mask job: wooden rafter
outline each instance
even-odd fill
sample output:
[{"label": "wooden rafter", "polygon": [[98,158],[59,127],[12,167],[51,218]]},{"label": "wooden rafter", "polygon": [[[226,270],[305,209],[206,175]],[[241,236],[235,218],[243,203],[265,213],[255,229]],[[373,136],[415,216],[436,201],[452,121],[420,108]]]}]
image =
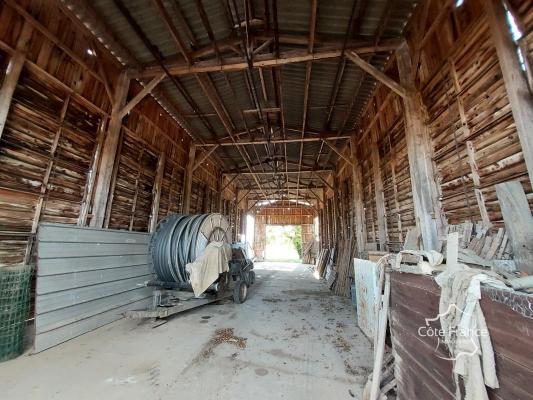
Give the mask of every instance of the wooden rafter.
[{"label": "wooden rafter", "polygon": [[[310,53],[306,50],[293,50],[280,53],[279,57],[272,53],[258,55],[253,59],[252,68],[267,67],[274,67],[288,64],[322,60],[327,59],[338,58],[342,56],[342,49],[340,45],[335,47],[326,48]],[[217,60],[197,61],[190,66],[183,62],[173,63],[164,63],[165,67],[171,75],[176,76],[207,72],[235,71],[244,70],[249,68],[248,62],[239,57],[229,57],[224,59],[224,64],[220,64]],[[396,49],[399,41],[395,40],[393,42],[377,45],[369,44],[350,48],[351,52],[357,54],[363,54],[379,52],[386,52]],[[138,76],[146,78],[154,76],[162,72],[161,66],[152,66],[144,69]]]},{"label": "wooden rafter", "polygon": [[[226,172],[226,175],[240,175],[244,176],[249,175],[270,175],[279,174],[280,172],[273,171],[261,172],[249,172],[242,171],[238,172]],[[318,169],[314,170],[289,170],[283,173],[290,174],[295,174],[302,173],[300,174],[309,173],[330,173],[333,171],[330,169]]]},{"label": "wooden rafter", "polygon": [[351,165],[353,164],[351,160],[348,156],[345,155],[334,146],[329,143],[328,142],[328,141],[323,140],[323,142],[348,163]]},{"label": "wooden rafter", "polygon": [[163,73],[158,76],[153,78],[150,82],[146,84],[142,90],[132,99],[123,107],[119,113],[120,118],[123,118],[127,114],[149,94],[153,91],[158,84],[167,76]]},{"label": "wooden rafter", "polygon": [[402,97],[406,97],[407,95],[406,89],[400,84],[372,65],[363,60],[355,51],[349,51],[346,53],[346,57],[355,63],[359,67],[364,71],[371,75],[380,82],[387,86],[396,93]]},{"label": "wooden rafter", "polygon": [[[307,124],[308,107],[309,97],[309,91],[311,79],[312,67],[312,62],[308,61],[306,64],[306,69],[304,93],[303,116],[301,139],[303,140],[305,136],[305,132]],[[309,20],[309,35],[308,50],[309,54],[313,54],[314,50],[314,45],[318,4],[318,0],[312,0],[311,5],[311,10]],[[300,171],[303,157],[303,150],[304,146],[303,141],[300,142],[299,161],[299,169]],[[300,174],[298,174],[296,191],[298,195],[300,179]]]},{"label": "wooden rafter", "polygon": [[349,139],[351,135],[343,135],[339,136],[327,135],[322,136],[306,137],[281,139],[263,140],[243,140],[241,139],[237,141],[226,141],[206,142],[198,145],[203,147],[216,146],[230,146],[253,145],[276,144],[293,143],[315,142],[322,141],[334,141],[338,140]]},{"label": "wooden rafter", "polygon": [[220,146],[214,146],[208,150],[201,156],[199,160],[196,161],[193,167],[193,171],[196,170],[209,156]]}]

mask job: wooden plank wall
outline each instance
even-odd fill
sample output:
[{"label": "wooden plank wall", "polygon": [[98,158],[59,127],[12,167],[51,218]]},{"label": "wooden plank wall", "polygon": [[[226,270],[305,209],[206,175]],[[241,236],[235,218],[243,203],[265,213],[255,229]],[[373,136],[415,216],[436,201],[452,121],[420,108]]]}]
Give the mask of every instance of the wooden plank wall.
[{"label": "wooden plank wall", "polygon": [[[122,67],[93,37],[66,16],[54,2],[38,0],[22,0],[15,2],[0,2],[0,83],[4,79],[7,63],[12,55],[24,23],[32,25],[32,33],[24,67],[18,82],[0,143],[0,264],[15,264],[29,259],[28,254],[39,222],[57,222],[85,226],[89,224],[98,162],[112,107],[105,87],[114,85]],[[148,96],[123,119],[118,155],[105,226],[136,231],[147,231],[152,210],[156,169],[159,159],[166,153],[159,208],[156,213],[159,218],[181,210],[184,173],[191,139],[154,99]],[[218,207],[217,186],[220,171],[207,159],[195,172],[195,191],[203,190],[200,198],[204,200],[197,212],[215,211]],[[143,88],[133,81],[129,93],[130,99]],[[88,54],[87,49],[96,51],[98,58]]]},{"label": "wooden plank wall", "polygon": [[[495,48],[484,12],[483,0],[468,0],[460,8],[446,7],[445,2],[430,2],[426,24],[416,22],[421,20],[422,7],[409,27],[408,38],[413,49],[423,32],[432,30],[420,49],[420,60],[416,78],[420,85],[427,110],[434,150],[434,160],[440,180],[442,193],[442,206],[449,224],[458,224],[467,220],[480,221],[485,219],[496,227],[502,226],[502,217],[494,187],[498,183],[517,179],[521,181],[527,193],[532,193],[521,149]],[[522,15],[531,14],[532,1],[521,1]]]},{"label": "wooden plank wall", "polygon": [[[443,213],[448,224],[460,224],[467,220],[483,222],[494,229],[504,226],[494,184],[511,180],[521,180],[533,210],[533,196],[500,67],[485,14],[483,0],[466,0],[461,7],[456,8],[453,1],[430,0],[419,4],[406,28],[406,35],[416,66],[416,82],[422,94],[425,107],[426,121],[430,131],[436,175]],[[372,97],[364,110],[356,138],[358,147],[355,152],[362,171],[363,185],[364,215],[367,249],[382,248],[394,251],[400,250],[407,231],[416,225],[405,136],[403,109],[401,98],[379,82]],[[533,0],[509,0],[520,30],[526,34],[521,41],[521,48],[533,60]],[[386,218],[385,247],[379,241],[376,199],[371,151],[373,142],[377,143],[379,151],[379,172],[382,179]],[[351,167],[341,159],[336,170],[339,181],[347,178]],[[391,57],[385,70],[388,76],[398,80],[395,58]],[[327,206],[319,211],[327,219]],[[332,192],[328,192],[328,198],[334,198]]]},{"label": "wooden plank wall", "polygon": [[[440,38],[439,46],[430,45],[435,37],[428,39],[428,44],[421,49],[420,55],[421,65],[418,71],[418,78],[428,113],[428,119],[435,152],[434,159],[441,181],[443,209],[450,224],[457,224],[469,220],[479,221],[484,218],[498,226],[502,226],[502,217],[494,188],[495,184],[515,179],[521,180],[527,193],[532,193],[521,149],[495,48],[493,44],[490,29],[486,21],[481,1],[469,0],[461,8],[453,10],[436,28]],[[432,17],[442,11],[435,1],[430,10]]]},{"label": "wooden plank wall", "polygon": [[[455,390],[452,371],[452,362],[446,359],[449,355],[442,342],[438,343],[438,337],[425,334],[425,319],[437,317],[439,310],[440,289],[432,277],[396,272],[391,275],[391,331],[392,345],[396,355],[395,377],[398,381],[398,398],[409,399],[455,399]],[[496,366],[500,388],[496,390],[488,389],[490,399],[533,399],[533,394],[528,389],[533,376],[533,362],[524,351],[533,344],[533,321],[531,317],[531,297],[523,294],[483,287],[481,303],[494,350]],[[440,330],[440,323],[436,321],[429,325],[435,330]]]}]

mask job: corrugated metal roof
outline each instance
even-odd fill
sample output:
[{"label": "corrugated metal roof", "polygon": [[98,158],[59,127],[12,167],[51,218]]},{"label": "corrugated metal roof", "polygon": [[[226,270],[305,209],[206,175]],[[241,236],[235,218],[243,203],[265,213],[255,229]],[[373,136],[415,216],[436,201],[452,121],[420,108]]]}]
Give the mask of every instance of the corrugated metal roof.
[{"label": "corrugated metal roof", "polygon": [[[315,36],[315,50],[320,50],[323,41],[343,43],[348,31],[350,38],[378,41],[377,34],[383,39],[400,36],[418,0],[379,0],[375,1],[353,0],[319,0]],[[312,62],[306,129],[321,132],[340,132],[354,129],[375,86],[374,80],[349,61],[345,65],[340,86],[328,121],[329,107],[341,59],[329,59]],[[242,116],[242,111],[256,108],[244,71],[230,72],[213,72],[199,79],[210,79],[229,116],[235,132],[253,129],[266,121],[273,129],[273,138],[281,138],[281,113],[274,111],[261,118],[258,113],[248,112]],[[188,101],[167,78],[161,85],[167,96],[187,118],[194,136],[203,141],[226,138],[228,133],[194,74],[176,77],[188,94]],[[284,65],[275,69],[282,82],[282,96],[281,100],[288,137],[300,137],[303,123],[306,67],[304,62]],[[156,7],[154,0],[121,0],[148,39],[165,58],[178,60],[183,59]],[[189,52],[212,45],[196,0],[161,0]],[[93,0],[92,4],[116,36],[140,63],[153,65],[156,61],[149,50],[132,28],[113,0]],[[280,43],[280,50],[306,49],[312,3],[307,0],[277,1],[279,35],[296,35],[303,39],[300,44]],[[201,3],[216,41],[241,37],[243,31],[231,25],[245,18],[244,2],[237,0],[237,11],[232,8],[234,2],[222,0],[202,0]],[[261,108],[275,108],[279,106],[274,74],[272,68],[263,68],[262,80],[258,69],[252,70],[253,86]],[[286,146],[289,162],[299,163],[300,143],[290,143],[285,146],[245,145],[250,164],[258,164],[270,155],[282,156]],[[255,32],[264,36],[273,35],[273,22],[272,1],[251,0],[249,4],[254,25],[250,29],[250,36]],[[328,167],[333,165],[338,156],[319,142],[306,142],[303,146],[303,162],[313,166],[318,158],[320,166]],[[216,151],[224,161],[228,170],[245,164],[237,148],[224,146]],[[381,53],[370,56],[369,61],[378,68],[383,68],[389,55]],[[222,57],[237,57],[236,51],[243,51],[238,42],[232,49],[225,47],[219,50]],[[354,8],[357,25],[349,28],[352,8]],[[192,42],[179,15],[180,11],[193,36]],[[217,55],[212,52],[201,59],[216,59]],[[262,133],[254,133],[255,140],[267,138]],[[271,168],[266,164],[257,167],[257,171]],[[303,178],[305,182],[313,182],[317,179]],[[317,157],[321,148],[323,155]],[[267,47],[264,52],[273,51]]]}]

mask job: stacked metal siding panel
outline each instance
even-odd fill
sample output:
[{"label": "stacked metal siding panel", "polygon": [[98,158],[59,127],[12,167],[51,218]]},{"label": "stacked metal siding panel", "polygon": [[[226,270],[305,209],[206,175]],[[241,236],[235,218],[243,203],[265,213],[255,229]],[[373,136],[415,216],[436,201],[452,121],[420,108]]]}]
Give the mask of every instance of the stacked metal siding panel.
[{"label": "stacked metal siding panel", "polygon": [[35,345],[35,352],[39,352],[121,318],[121,313],[128,309],[144,308],[151,303],[152,289],[143,286],[144,282],[151,279],[151,267],[148,254],[149,242],[149,235],[145,233],[89,228],[82,228],[59,224],[41,224],[38,233],[38,251],[35,323],[36,332]]}]

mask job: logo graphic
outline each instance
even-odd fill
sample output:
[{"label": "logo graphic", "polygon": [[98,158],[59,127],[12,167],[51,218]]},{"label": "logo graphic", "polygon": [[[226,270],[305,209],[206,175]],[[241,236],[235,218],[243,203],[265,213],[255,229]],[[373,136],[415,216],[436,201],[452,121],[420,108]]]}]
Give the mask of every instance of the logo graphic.
[{"label": "logo graphic", "polygon": [[461,341],[462,347],[467,349],[460,351],[452,357],[443,357],[437,354],[436,356],[445,360],[456,361],[460,356],[472,357],[479,353],[479,347],[475,338],[489,335],[487,330],[481,329],[475,329],[456,327],[451,327],[448,333],[442,328],[437,329],[431,326],[431,322],[439,321],[454,312],[459,315],[461,315],[460,319],[466,318],[468,320],[472,317],[471,313],[467,313],[461,309],[455,304],[451,303],[445,312],[439,314],[433,318],[425,318],[425,326],[418,327],[418,335],[421,337],[437,337],[437,344],[434,351],[437,352],[442,342],[449,348],[446,337],[450,338],[455,342]]}]

